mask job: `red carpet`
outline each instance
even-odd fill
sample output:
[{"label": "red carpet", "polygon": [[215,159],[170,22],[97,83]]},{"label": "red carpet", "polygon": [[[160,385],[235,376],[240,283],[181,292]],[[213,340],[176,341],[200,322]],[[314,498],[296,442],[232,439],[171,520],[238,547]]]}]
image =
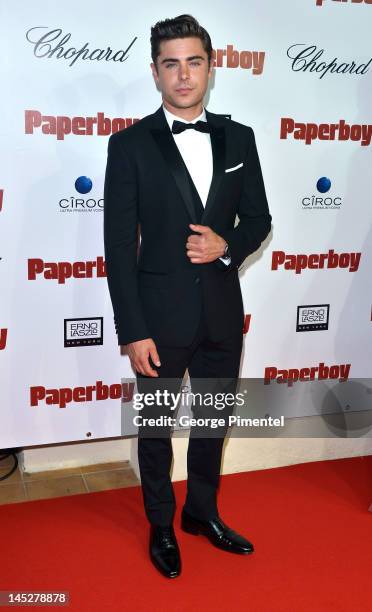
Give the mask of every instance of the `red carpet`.
[{"label": "red carpet", "polygon": [[182,553],[183,573],[178,579],[168,580],[155,571],[147,558],[147,523],[143,514],[140,487],[0,506],[1,550],[0,590],[64,590],[70,592],[71,604],[65,609],[84,612],[129,610],[183,611],[247,609],[251,612],[368,611],[372,610],[372,514],[367,511],[372,498],[372,456],[307,464],[225,476],[222,480],[219,498],[220,513],[225,522],[254,541],[256,552],[251,556],[237,556],[215,549],[205,538],[186,535],[179,528],[179,515],[185,492],[185,481],[174,484],[179,505],[175,525]]}]

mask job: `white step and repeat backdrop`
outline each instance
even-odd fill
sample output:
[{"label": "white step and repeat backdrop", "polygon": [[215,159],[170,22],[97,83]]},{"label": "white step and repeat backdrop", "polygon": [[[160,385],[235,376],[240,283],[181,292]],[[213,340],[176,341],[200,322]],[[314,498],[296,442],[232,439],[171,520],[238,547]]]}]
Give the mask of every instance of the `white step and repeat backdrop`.
[{"label": "white step and repeat backdrop", "polygon": [[[371,235],[372,49],[371,44],[372,0],[266,0],[198,2],[119,2],[38,0],[34,3],[2,0],[0,26],[1,87],[0,244],[0,448],[119,436],[121,377],[133,376],[127,357],[119,354],[105,275],[103,251],[103,183],[109,134],[156,110],[161,102],[150,73],[150,26],[160,19],[190,12],[209,30],[215,52],[216,71],[207,106],[213,112],[231,114],[233,119],[254,127],[273,221],[273,231],[260,251],[248,259],[240,273],[246,316],[241,377],[271,378],[274,384],[285,376],[335,380],[371,376]],[[307,413],[299,404],[298,415]]]}]

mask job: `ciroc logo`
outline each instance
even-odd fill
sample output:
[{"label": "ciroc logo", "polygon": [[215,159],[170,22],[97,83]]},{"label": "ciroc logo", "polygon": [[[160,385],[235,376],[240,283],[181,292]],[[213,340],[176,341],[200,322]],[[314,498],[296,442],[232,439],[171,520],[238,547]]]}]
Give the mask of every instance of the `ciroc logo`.
[{"label": "ciroc logo", "polygon": [[[302,210],[314,210],[339,209],[342,204],[342,199],[339,195],[334,197],[330,195],[324,197],[317,195],[305,196],[302,200]],[[328,177],[322,176],[317,180],[316,184],[316,188],[319,194],[324,194],[328,193],[331,189],[332,185],[331,181]]]},{"label": "ciroc logo", "polygon": [[[87,213],[103,211],[104,203],[103,198],[97,199],[92,197],[86,198],[71,196],[68,198],[62,198],[59,202],[59,210],[62,212],[83,212]],[[93,185],[92,180],[86,176],[79,176],[75,181],[75,189],[77,193],[85,195],[91,192]]]}]

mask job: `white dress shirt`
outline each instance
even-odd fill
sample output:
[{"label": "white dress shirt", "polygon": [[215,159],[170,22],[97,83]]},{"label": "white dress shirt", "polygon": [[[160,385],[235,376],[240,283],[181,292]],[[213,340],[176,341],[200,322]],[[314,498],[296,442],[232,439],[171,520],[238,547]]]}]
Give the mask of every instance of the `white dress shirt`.
[{"label": "white dress shirt", "polygon": [[[188,129],[179,134],[172,134],[176,144],[198,192],[203,205],[205,207],[212,179],[213,171],[213,158],[211,145],[210,134],[202,132],[192,129]],[[186,123],[195,123],[200,120],[206,121],[206,115],[204,107],[201,114],[190,122],[185,121],[184,119],[175,115],[168,110],[163,106],[165,116],[171,131],[174,119]],[[219,258],[228,266],[231,259],[226,260]]]}]

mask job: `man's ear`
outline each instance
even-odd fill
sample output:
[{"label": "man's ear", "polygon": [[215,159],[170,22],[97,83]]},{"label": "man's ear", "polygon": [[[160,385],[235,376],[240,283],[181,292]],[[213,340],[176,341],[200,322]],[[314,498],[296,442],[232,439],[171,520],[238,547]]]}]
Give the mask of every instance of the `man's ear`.
[{"label": "man's ear", "polygon": [[211,79],[214,71],[214,64],[213,59],[212,57],[211,62],[209,66],[208,73],[208,78]]},{"label": "man's ear", "polygon": [[156,65],[152,62],[151,61],[150,66],[152,71],[153,77],[156,83],[158,80],[158,75]]}]

